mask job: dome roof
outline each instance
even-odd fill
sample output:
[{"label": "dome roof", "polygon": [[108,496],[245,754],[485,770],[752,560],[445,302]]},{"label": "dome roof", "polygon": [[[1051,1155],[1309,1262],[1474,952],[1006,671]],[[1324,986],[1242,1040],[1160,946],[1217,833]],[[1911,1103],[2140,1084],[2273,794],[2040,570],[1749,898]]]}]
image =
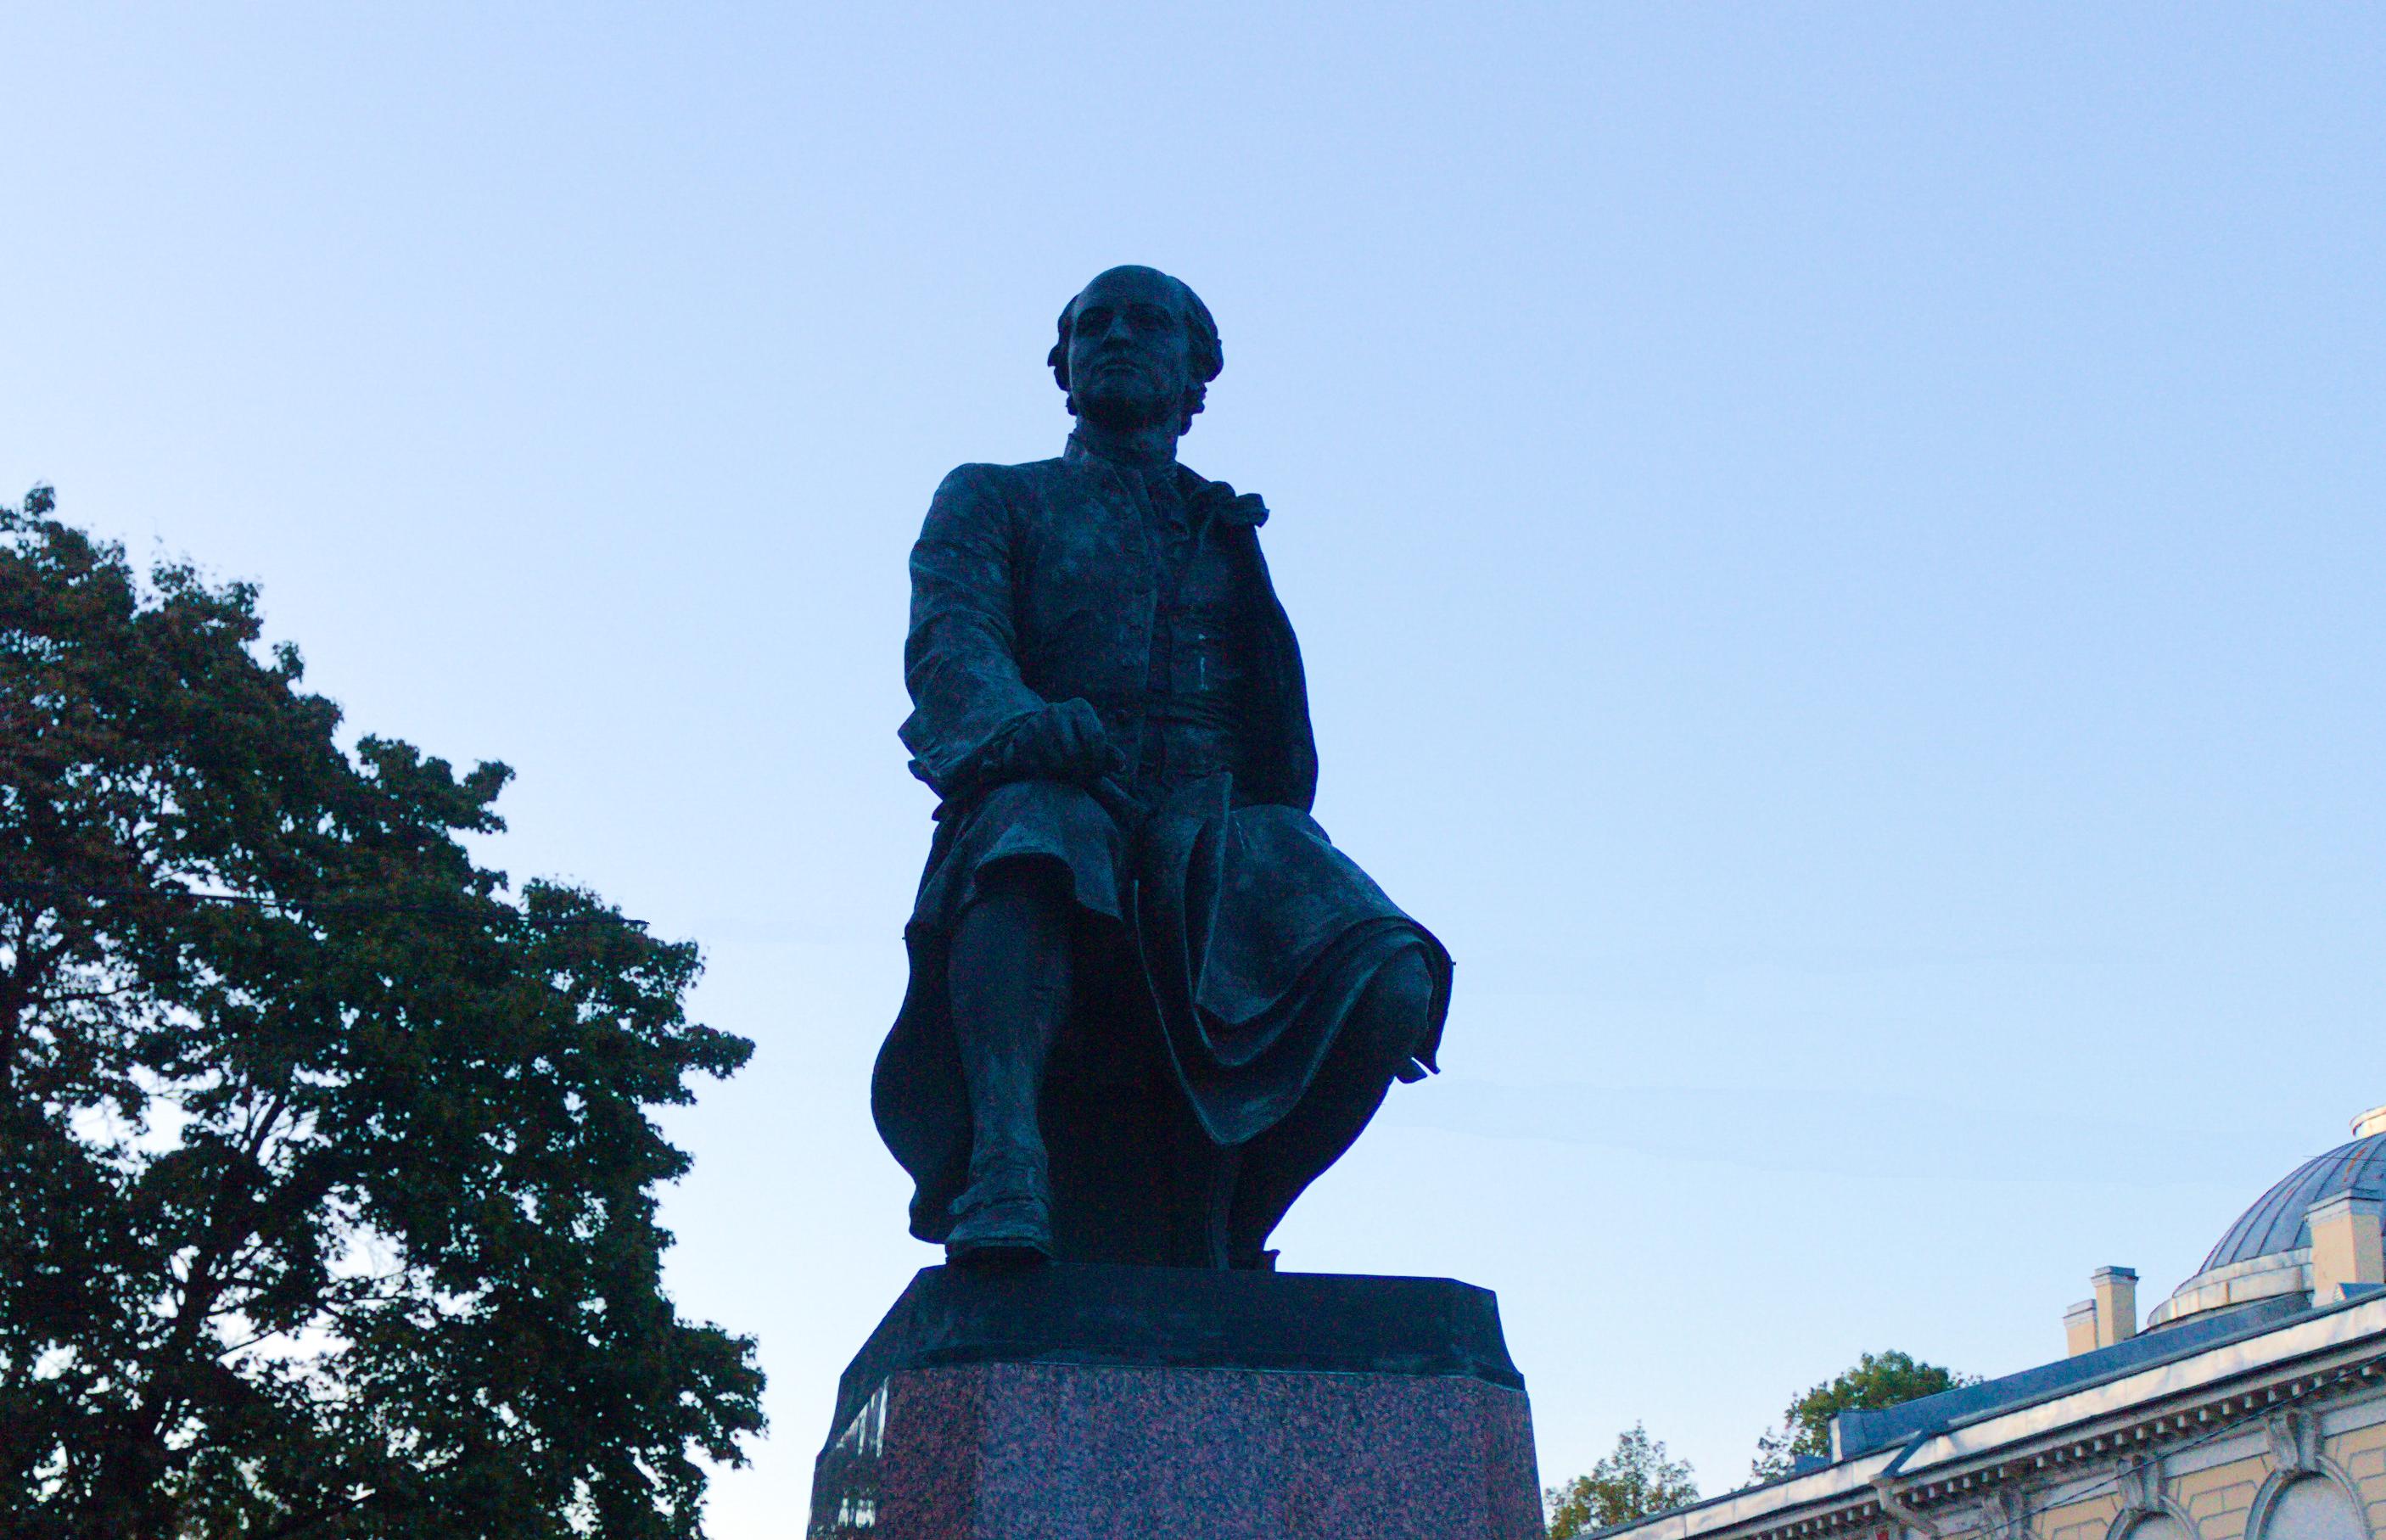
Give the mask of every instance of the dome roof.
[{"label": "dome roof", "polygon": [[2355,1129],[2362,1136],[2303,1164],[2273,1186],[2235,1221],[2204,1260],[2199,1273],[2311,1246],[2304,1212],[2319,1200],[2348,1191],[2365,1198],[2386,1199],[2386,1119],[2383,1108],[2356,1121]]},{"label": "dome roof", "polygon": [[2386,1200],[2386,1106],[2380,1106],[2353,1119],[2354,1140],[2303,1164],[2272,1186],[2228,1229],[2196,1272],[2148,1314],[2143,1330],[2154,1331],[2193,1317],[2274,1301],[2312,1302],[2317,1287],[2307,1213],[2315,1205],[2343,1194],[2368,1200]]}]

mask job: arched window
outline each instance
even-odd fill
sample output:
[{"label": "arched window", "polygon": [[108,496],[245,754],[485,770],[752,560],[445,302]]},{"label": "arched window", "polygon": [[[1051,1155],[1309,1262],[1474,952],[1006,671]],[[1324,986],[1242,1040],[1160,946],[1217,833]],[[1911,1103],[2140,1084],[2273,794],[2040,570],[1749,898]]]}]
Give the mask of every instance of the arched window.
[{"label": "arched window", "polygon": [[2151,1513],[2128,1528],[2125,1540],[2196,1540],[2189,1529],[2177,1519],[2166,1513]]},{"label": "arched window", "polygon": [[2304,1476],[2284,1486],[2269,1508],[2261,1534],[2253,1540],[2368,1540],[2368,1530],[2348,1494],[2336,1483],[2322,1476]]}]

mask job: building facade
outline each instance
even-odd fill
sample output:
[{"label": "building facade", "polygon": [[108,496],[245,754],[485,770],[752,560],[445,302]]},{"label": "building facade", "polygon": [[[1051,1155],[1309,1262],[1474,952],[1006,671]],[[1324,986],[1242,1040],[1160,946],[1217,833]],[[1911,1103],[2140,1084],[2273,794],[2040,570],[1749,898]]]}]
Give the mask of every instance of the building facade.
[{"label": "building facade", "polygon": [[1845,1413],[1832,1421],[1832,1458],[1786,1478],[1605,1532],[1613,1540],[2376,1540],[2386,1535],[2386,1253],[2380,1219],[2386,1199],[2386,1107],[2355,1120],[2353,1141],[2307,1162],[2274,1185],[2228,1230],[2196,1273],[2139,1322],[2133,1271],[2105,1267],[2091,1276],[2091,1296],[2064,1314],[2068,1356],[2045,1366],[1875,1412]]}]

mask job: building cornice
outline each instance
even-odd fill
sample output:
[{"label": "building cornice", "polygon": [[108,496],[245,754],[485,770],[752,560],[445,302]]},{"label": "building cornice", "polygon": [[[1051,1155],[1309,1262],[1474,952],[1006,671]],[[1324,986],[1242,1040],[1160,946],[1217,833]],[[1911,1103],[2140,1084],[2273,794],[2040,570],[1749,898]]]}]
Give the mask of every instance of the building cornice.
[{"label": "building cornice", "polygon": [[1975,1505],[1990,1489],[2173,1452],[2260,1421],[2282,1409],[2307,1407],[2386,1376],[2386,1298],[2373,1297],[2298,1317],[2271,1330],[2016,1407],[1993,1408],[1918,1434],[1900,1448],[1875,1452],[1802,1475],[1605,1532],[1617,1540],[1807,1540],[1893,1523],[1935,1535],[1957,1505]]}]

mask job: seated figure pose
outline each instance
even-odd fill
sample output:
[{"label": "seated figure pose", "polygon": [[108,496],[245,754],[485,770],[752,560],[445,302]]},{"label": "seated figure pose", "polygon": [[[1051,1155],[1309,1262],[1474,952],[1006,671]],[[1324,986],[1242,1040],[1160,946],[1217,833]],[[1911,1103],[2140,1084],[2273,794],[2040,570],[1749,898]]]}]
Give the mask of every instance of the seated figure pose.
[{"label": "seated figure pose", "polygon": [[943,798],[907,937],[910,984],[873,1079],[873,1112],[884,1138],[916,1183],[910,1230],[962,1263],[1051,1258],[1207,1267],[1271,1268],[1266,1239],[1298,1196],[1355,1141],[1396,1079],[1414,1081],[1434,1064],[1451,981],[1447,951],[1331,843],[1311,814],[1318,771],[1300,654],[1256,539],[1265,505],[1178,464],[1175,449],[1224,362],[1215,322],[1189,287],[1148,267],[1102,272],[1063,309],[1049,362],[1077,421],[1061,457],[1019,465],[964,464],[943,481],[913,551],[906,675],[914,709],[900,730],[915,772]]}]

